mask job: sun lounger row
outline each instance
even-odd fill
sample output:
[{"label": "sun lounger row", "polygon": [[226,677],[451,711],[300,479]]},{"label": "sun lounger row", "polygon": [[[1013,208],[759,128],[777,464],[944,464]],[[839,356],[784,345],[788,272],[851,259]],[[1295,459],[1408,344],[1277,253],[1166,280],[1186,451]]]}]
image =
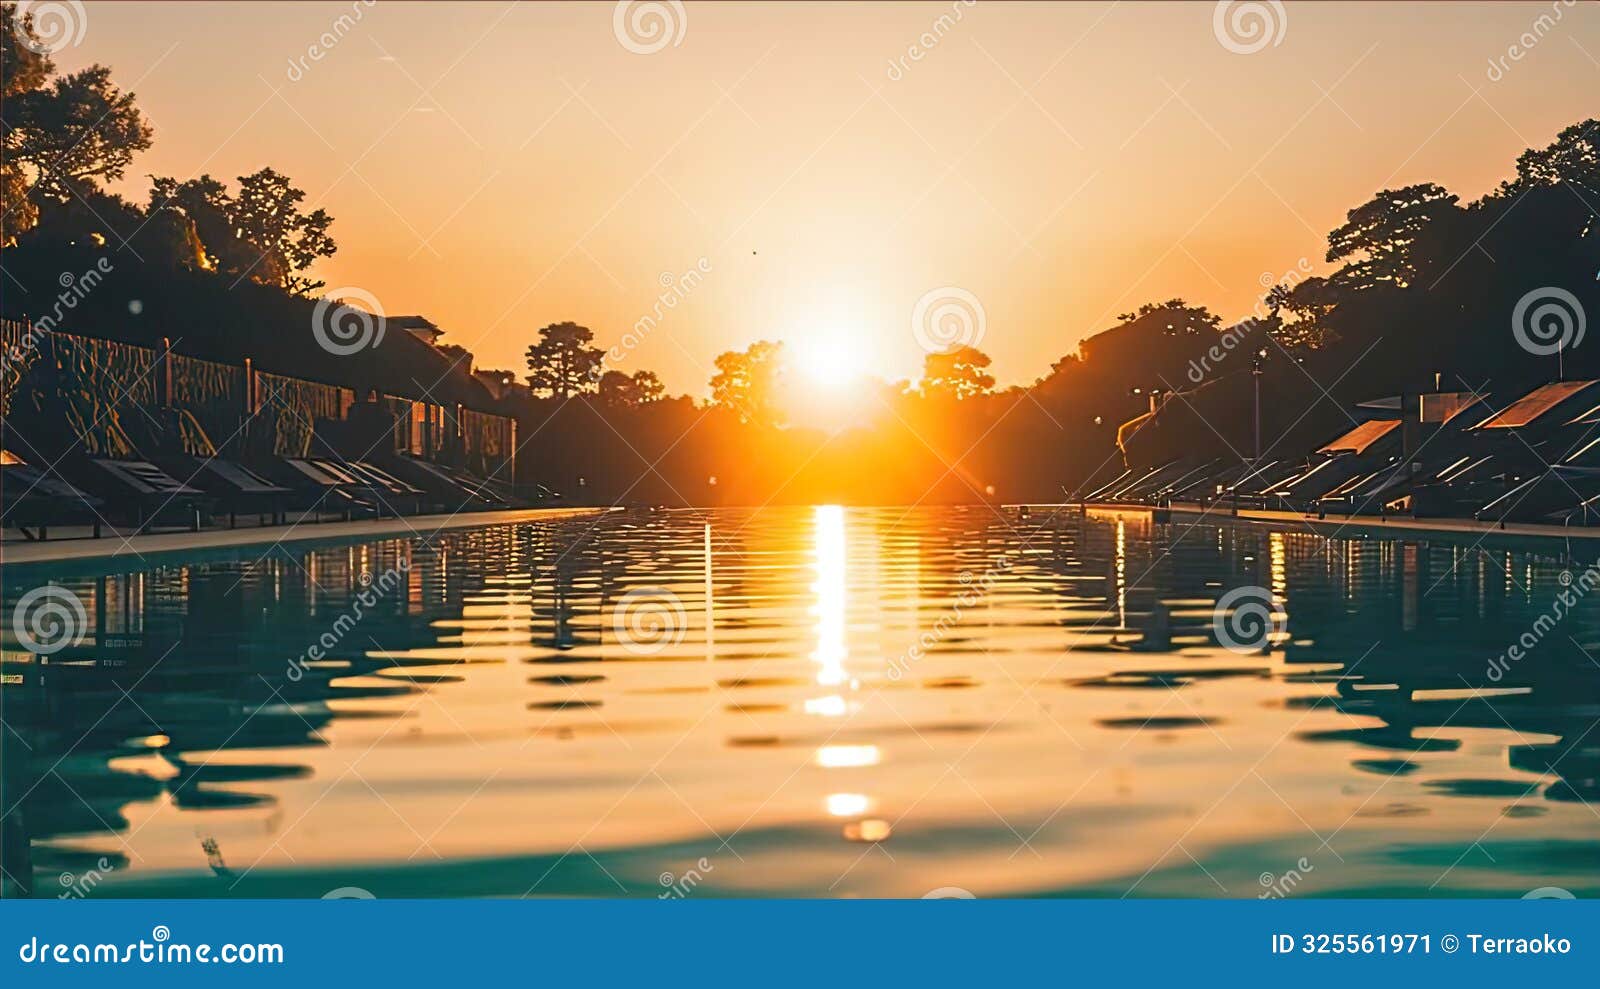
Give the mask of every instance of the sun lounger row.
[{"label": "sun lounger row", "polygon": [[255,515],[260,523],[284,524],[292,510],[304,519],[394,517],[428,511],[450,512],[514,507],[526,503],[510,486],[431,462],[397,456],[383,464],[325,456],[260,459],[247,464],[225,458],[166,455],[149,459],[120,459],[81,456],[65,458],[62,463],[41,463],[0,449],[0,523],[30,540],[47,539],[50,527],[87,527],[97,538],[105,526],[135,533],[175,528],[194,531],[211,521],[235,526],[240,515]]},{"label": "sun lounger row", "polygon": [[1342,515],[1401,513],[1419,517],[1451,517],[1600,526],[1600,381],[1556,381],[1496,401],[1474,392],[1437,392],[1376,400],[1359,406],[1347,429],[1301,459],[1264,458],[1259,461],[1176,461],[1155,466],[1120,469],[1087,486],[1080,500],[1106,502],[1225,504],[1238,507]]}]

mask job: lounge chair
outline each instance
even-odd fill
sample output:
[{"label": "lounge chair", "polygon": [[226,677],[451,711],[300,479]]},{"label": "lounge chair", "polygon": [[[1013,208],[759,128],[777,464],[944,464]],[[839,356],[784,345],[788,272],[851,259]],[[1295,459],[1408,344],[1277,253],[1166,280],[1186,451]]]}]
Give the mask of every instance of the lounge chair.
[{"label": "lounge chair", "polygon": [[92,526],[94,538],[101,535],[103,501],[85,492],[47,471],[34,467],[9,451],[0,449],[0,524],[17,529],[29,541],[42,541],[48,538],[48,526],[53,525],[87,524]]},{"label": "lounge chair", "polygon": [[396,457],[386,462],[393,474],[424,490],[431,499],[448,511],[481,510],[507,507],[507,503],[493,493],[458,477],[455,472],[433,462],[407,457]]},{"label": "lounge chair", "polygon": [[461,483],[471,489],[481,498],[497,503],[497,507],[511,507],[522,504],[526,500],[516,495],[514,484],[498,478],[486,478],[464,469],[447,467],[446,470]]},{"label": "lounge chair", "polygon": [[251,471],[272,483],[291,489],[289,502],[301,511],[319,511],[326,506],[350,519],[358,516],[375,516],[380,514],[380,507],[367,485],[343,472],[331,473],[307,459],[271,457],[252,460],[249,465]]},{"label": "lounge chair", "polygon": [[[1131,469],[1125,468],[1112,478],[1082,493],[1080,500],[1088,502],[1108,501],[1110,493],[1121,485],[1132,482],[1137,479],[1135,472]],[[1142,472],[1137,476],[1144,476]]]},{"label": "lounge chair", "polygon": [[237,462],[215,457],[206,458],[173,456],[158,459],[157,463],[175,476],[187,478],[189,483],[201,489],[216,499],[218,511],[227,511],[230,529],[236,525],[236,515],[242,513],[269,516],[273,524],[283,524],[286,505],[293,492],[289,487],[276,484]]},{"label": "lounge chair", "polygon": [[411,514],[421,510],[425,492],[367,461],[360,460],[348,461],[331,461],[324,458],[313,461],[326,470],[340,469],[367,484],[386,506],[397,516],[404,513],[397,506],[409,506]]},{"label": "lounge chair", "polygon": [[144,460],[87,457],[74,462],[69,477],[75,485],[104,499],[108,506],[124,506],[132,510],[121,514],[133,521],[137,531],[143,532],[160,524],[163,518],[181,518],[183,527],[193,531],[199,531],[203,516],[209,511],[210,500],[202,490],[178,480],[151,462]]}]

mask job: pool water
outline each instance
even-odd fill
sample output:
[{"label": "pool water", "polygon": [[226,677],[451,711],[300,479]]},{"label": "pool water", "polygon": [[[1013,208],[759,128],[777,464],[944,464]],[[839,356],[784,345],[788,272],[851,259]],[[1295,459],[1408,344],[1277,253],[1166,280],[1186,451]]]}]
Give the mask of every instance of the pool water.
[{"label": "pool water", "polygon": [[[244,550],[180,563],[136,560],[80,569],[8,567],[1,746],[7,891],[41,897],[164,896],[1087,896],[1592,895],[1600,891],[1600,599],[1593,572],[1556,549],[1319,535],[1038,508],[821,508],[629,512],[402,538]],[[82,604],[80,639],[38,659],[23,651],[13,613],[49,580]]]}]

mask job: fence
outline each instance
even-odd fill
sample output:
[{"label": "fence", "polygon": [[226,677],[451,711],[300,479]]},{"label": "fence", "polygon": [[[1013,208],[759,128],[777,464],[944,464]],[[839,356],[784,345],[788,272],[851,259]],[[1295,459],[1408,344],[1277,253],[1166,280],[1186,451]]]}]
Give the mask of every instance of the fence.
[{"label": "fence", "polygon": [[[303,456],[313,452],[319,432],[335,432],[359,402],[354,389],[257,370],[248,359],[243,366],[214,362],[125,343],[42,329],[20,321],[0,321],[0,413],[10,433],[38,453],[76,445],[92,455],[127,456],[171,442],[173,428],[184,450],[199,455],[240,453]],[[514,466],[514,419],[403,396],[373,394],[374,408],[393,416],[392,451],[509,477]]]},{"label": "fence", "polygon": [[4,330],[4,399],[0,401],[0,410],[11,431],[24,435],[45,433],[70,434],[87,454],[101,456],[127,456],[137,449],[137,441],[150,435],[144,419],[156,402],[152,374],[156,361],[156,351],[120,342],[38,330],[25,324],[8,323]]},{"label": "fence", "polygon": [[158,392],[165,390],[165,396],[157,394],[158,403],[183,411],[181,421],[184,428],[183,447],[192,454],[209,455],[232,446],[246,428],[246,370],[240,367],[167,353],[165,377],[158,376]]},{"label": "fence", "polygon": [[254,412],[251,438],[254,446],[262,447],[275,455],[297,457],[310,453],[318,422],[341,421],[355,401],[354,390],[265,372],[255,372],[255,394],[251,400]]},{"label": "fence", "polygon": [[510,478],[509,465],[513,463],[516,443],[516,421],[511,418],[487,414],[469,409],[461,409],[460,427],[467,467],[486,476],[504,472],[505,477]]}]

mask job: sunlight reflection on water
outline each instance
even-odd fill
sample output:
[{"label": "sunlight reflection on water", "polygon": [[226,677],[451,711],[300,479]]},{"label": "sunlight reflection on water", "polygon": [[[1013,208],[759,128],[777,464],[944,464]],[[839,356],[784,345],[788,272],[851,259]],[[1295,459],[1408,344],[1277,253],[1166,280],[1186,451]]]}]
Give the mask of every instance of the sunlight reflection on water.
[{"label": "sunlight reflection on water", "polygon": [[[746,512],[632,512],[558,523],[505,525],[415,540],[307,547],[140,570],[49,574],[82,599],[91,628],[81,646],[32,663],[7,630],[4,700],[5,870],[47,896],[56,875],[105,856],[117,864],[95,895],[315,896],[350,885],[382,895],[656,895],[656,876],[714,862],[695,895],[916,896],[951,885],[983,894],[1256,896],[1294,869],[1295,895],[1468,893],[1516,895],[1538,886],[1595,887],[1600,703],[1600,605],[1586,601],[1499,683],[1485,678],[1485,665],[1544,613],[1567,565],[1548,553],[1082,517],[1076,511],[817,507]],[[1228,590],[1253,585],[1283,605],[1288,640],[1266,652],[1221,649],[1211,627],[1213,604]],[[349,618],[373,575],[393,570],[405,579]],[[7,571],[6,615],[44,575]],[[287,665],[336,630],[336,642],[292,680]]]}]

